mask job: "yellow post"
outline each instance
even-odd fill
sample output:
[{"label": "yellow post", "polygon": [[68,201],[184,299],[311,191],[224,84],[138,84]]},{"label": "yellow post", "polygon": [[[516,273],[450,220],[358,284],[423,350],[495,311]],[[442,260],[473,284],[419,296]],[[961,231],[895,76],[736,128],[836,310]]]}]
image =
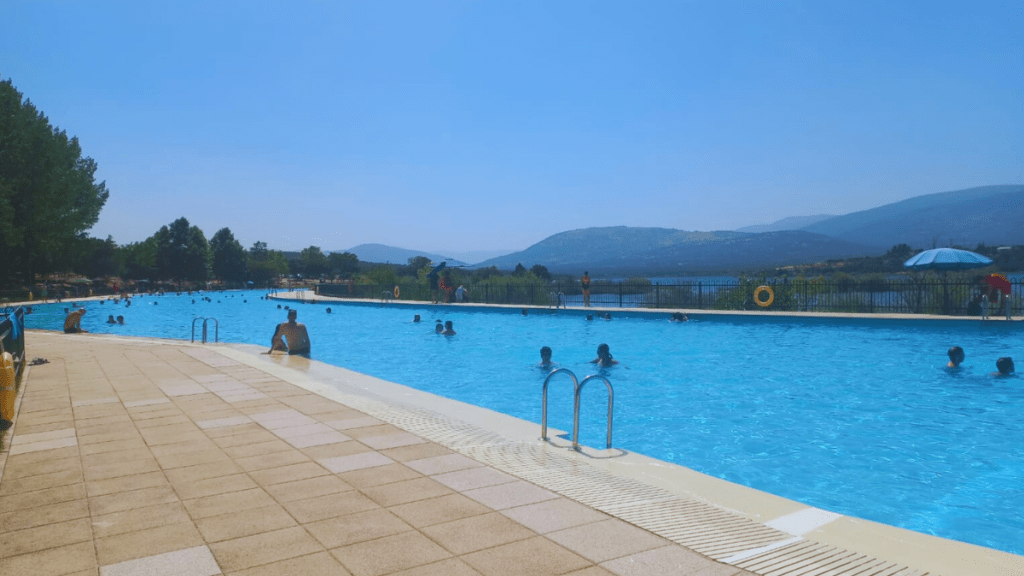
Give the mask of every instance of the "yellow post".
[{"label": "yellow post", "polygon": [[13,357],[10,353],[4,352],[0,357],[0,419],[5,420],[9,422],[13,421],[14,413],[15,389],[15,375]]},{"label": "yellow post", "polygon": [[29,291],[28,296],[29,301],[32,301],[33,299],[33,293]]}]

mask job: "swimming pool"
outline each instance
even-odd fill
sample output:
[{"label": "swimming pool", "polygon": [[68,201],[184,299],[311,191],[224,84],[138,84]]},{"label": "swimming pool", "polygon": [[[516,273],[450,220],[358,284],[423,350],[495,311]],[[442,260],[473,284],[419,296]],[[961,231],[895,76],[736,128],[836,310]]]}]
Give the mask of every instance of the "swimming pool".
[{"label": "swimming pool", "polygon": [[[605,372],[616,388],[615,445],[828,510],[1020,554],[1024,552],[1024,492],[1019,479],[1024,476],[1024,380],[989,378],[999,356],[1024,356],[1024,324],[724,317],[683,324],[613,312],[614,320],[588,322],[576,311],[554,313],[442,308],[332,304],[298,305],[299,320],[309,326],[315,359],[539,422],[541,385],[546,373],[536,368],[540,345],[552,346],[555,360],[581,377],[595,371],[590,361],[598,344],[606,341],[622,364]],[[139,297],[131,307],[92,304],[82,326],[91,331],[130,335],[188,338],[194,315],[218,317],[221,340],[268,345],[274,325],[285,318],[277,303],[260,300],[261,291],[210,294],[211,304],[196,296]],[[581,443],[603,446],[605,397],[600,386],[585,390]],[[571,428],[571,388],[567,382],[552,381],[549,425],[563,429]],[[47,305],[25,318],[28,328],[60,329],[64,306]],[[956,343],[967,351],[966,369],[950,374],[944,369],[946,348]],[[433,319],[452,320],[459,335],[448,339],[433,334]],[[124,327],[103,324],[108,314],[127,316]],[[422,315],[423,323],[410,323],[413,313]]]}]

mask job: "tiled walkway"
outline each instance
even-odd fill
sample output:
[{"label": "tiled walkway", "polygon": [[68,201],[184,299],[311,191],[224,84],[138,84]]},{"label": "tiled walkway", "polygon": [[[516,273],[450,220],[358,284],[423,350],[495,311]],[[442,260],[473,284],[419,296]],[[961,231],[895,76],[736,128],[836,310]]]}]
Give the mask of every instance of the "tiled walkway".
[{"label": "tiled walkway", "polygon": [[511,576],[550,575],[725,576],[750,573],[707,558],[636,527],[504,473],[245,364],[189,345],[120,340],[83,335],[30,333],[29,357],[45,356],[51,363],[31,368],[0,482],[0,574],[21,575],[296,575]]}]

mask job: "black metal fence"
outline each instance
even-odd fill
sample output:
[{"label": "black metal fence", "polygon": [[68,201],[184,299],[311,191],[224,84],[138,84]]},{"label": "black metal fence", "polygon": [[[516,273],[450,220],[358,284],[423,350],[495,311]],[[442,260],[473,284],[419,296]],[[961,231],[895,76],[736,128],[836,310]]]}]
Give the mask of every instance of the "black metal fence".
[{"label": "black metal fence", "polygon": [[[863,279],[739,279],[731,281],[683,281],[671,284],[597,281],[591,284],[590,305],[594,307],[690,309],[695,310],[746,310],[910,314],[980,315],[984,306],[992,316],[1005,315],[1001,293],[981,283],[930,277],[923,278]],[[584,297],[579,283],[556,283],[548,284],[484,283],[465,286],[465,302],[493,304],[584,307]],[[454,291],[448,294],[442,291],[436,296],[426,285],[419,283],[401,283],[397,286],[342,284],[317,284],[316,291],[320,295],[358,299],[390,298],[398,288],[398,299],[429,302],[435,299],[455,301]],[[1024,314],[1022,299],[1024,284],[1019,281],[1013,283],[1008,299],[1014,317]],[[765,285],[771,290],[758,290]]]}]

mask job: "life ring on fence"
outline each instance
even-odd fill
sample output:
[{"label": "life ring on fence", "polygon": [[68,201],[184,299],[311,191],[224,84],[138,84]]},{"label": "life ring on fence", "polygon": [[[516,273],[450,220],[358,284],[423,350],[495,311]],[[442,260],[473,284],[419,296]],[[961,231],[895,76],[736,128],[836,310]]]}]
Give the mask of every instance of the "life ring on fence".
[{"label": "life ring on fence", "polygon": [[400,289],[398,285],[395,285],[393,289],[393,295],[395,299],[400,298]]},{"label": "life ring on fence", "polygon": [[[753,294],[755,303],[760,307],[765,308],[771,305],[774,300],[774,293],[771,287],[766,285],[762,285],[755,289]],[[768,296],[766,300],[761,300],[760,295],[766,292]]]}]

